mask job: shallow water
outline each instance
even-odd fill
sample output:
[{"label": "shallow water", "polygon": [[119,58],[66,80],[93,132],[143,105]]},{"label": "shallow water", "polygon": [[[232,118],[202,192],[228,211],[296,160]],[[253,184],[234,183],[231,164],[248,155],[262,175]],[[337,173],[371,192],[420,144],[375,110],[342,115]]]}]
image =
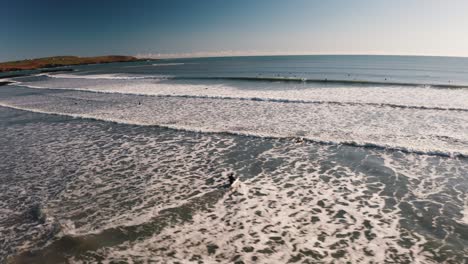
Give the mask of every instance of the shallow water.
[{"label": "shallow water", "polygon": [[[251,67],[252,61],[214,61],[206,60],[155,62],[81,67],[73,73],[14,78],[15,83],[0,89],[0,262],[23,263],[119,263],[139,263],[152,261],[158,263],[318,263],[463,263],[468,261],[468,110],[466,89],[386,84],[335,84],[315,82],[253,81],[225,79],[188,79],[184,77],[203,75],[203,65],[228,65],[208,72],[224,77],[236,74],[233,68]],[[226,188],[226,174],[231,171],[240,176],[241,184],[235,192]],[[375,82],[373,69],[362,73],[358,64],[339,70],[354,72]],[[398,77],[410,84],[417,81],[419,76]],[[308,77],[317,74],[309,62]],[[172,75],[180,78],[170,79],[162,75]],[[449,72],[451,76],[462,76],[456,72]],[[282,72],[291,70],[283,64]],[[428,80],[442,79],[441,75]]]},{"label": "shallow water", "polygon": [[[272,259],[282,262],[305,259],[328,262],[338,259],[381,262],[388,259],[404,263],[450,260],[461,263],[467,255],[468,224],[464,218],[467,185],[468,165],[467,160],[347,146],[332,146],[293,142],[286,140],[174,131],[166,129],[66,118],[2,108],[1,138],[3,162],[1,166],[2,190],[2,255],[37,249],[34,253],[24,253],[12,259],[16,263],[28,263],[43,260],[48,262],[106,260],[142,261],[146,259],[161,260],[201,260],[205,262],[255,259],[262,264]],[[230,193],[225,187],[223,173],[230,169],[242,178],[242,183],[238,192]],[[44,213],[44,220],[31,215],[36,205]]]}]

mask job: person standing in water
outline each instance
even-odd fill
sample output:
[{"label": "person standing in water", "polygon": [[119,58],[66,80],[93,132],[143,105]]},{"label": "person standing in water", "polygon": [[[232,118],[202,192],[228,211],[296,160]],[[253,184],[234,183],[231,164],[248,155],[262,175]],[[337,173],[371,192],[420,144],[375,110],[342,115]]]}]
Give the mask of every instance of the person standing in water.
[{"label": "person standing in water", "polygon": [[231,187],[235,181],[237,179],[234,177],[234,173],[232,172],[231,171],[228,175],[229,185],[229,187]]}]

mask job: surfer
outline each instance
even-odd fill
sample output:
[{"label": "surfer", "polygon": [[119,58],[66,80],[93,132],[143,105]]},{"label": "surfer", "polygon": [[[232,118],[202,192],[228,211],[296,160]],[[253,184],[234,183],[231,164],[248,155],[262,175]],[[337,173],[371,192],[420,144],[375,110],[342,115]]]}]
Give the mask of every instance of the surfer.
[{"label": "surfer", "polygon": [[236,180],[236,177],[234,177],[234,173],[232,172],[228,174],[229,186],[230,187],[233,185]]},{"label": "surfer", "polygon": [[233,172],[231,172],[227,174],[229,182],[228,184],[228,188],[233,192],[237,191],[237,190],[240,186],[240,181],[239,177],[235,177]]},{"label": "surfer", "polygon": [[298,143],[304,143],[304,139],[301,137],[297,137],[299,138],[295,138],[295,142]]},{"label": "surfer", "polygon": [[235,177],[233,172],[229,172],[231,173],[228,173],[229,186],[229,190],[230,188],[233,193],[239,189],[241,183],[239,179],[239,177]]},{"label": "surfer", "polygon": [[32,220],[36,221],[42,224],[45,223],[46,219],[46,216],[44,212],[39,204],[33,204],[29,211],[29,216],[30,216]]}]

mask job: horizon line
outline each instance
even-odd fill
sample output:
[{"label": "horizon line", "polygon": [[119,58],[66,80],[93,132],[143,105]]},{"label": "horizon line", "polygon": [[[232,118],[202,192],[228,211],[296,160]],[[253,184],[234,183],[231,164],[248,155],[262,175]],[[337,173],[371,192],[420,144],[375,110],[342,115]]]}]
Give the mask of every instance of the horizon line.
[{"label": "horizon line", "polygon": [[289,52],[265,52],[251,53],[235,52],[231,53],[225,52],[194,52],[192,53],[137,53],[136,55],[124,54],[88,55],[73,55],[67,54],[26,58],[24,59],[20,59],[4,61],[0,61],[0,63],[4,63],[28,60],[56,57],[70,56],[83,57],[110,56],[132,56],[138,59],[169,59],[212,58],[235,57],[255,57],[278,56],[390,56],[413,57],[431,57],[454,58],[468,58],[468,55],[444,55],[399,53],[391,54],[393,53],[329,53]]},{"label": "horizon line", "polygon": [[173,59],[194,58],[239,57],[244,57],[279,56],[396,56],[419,57],[437,57],[460,58],[468,58],[468,55],[452,55],[415,53],[389,53],[381,52],[371,53],[348,53],[344,52],[330,53],[302,52],[262,52],[240,51],[220,51],[216,52],[199,52],[177,53],[137,53],[134,57],[141,59]]}]

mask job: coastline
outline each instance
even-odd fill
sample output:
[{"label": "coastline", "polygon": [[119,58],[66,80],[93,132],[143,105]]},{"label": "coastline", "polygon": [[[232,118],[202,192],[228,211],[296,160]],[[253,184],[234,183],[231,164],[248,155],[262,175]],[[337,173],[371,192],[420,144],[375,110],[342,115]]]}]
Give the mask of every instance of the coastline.
[{"label": "coastline", "polygon": [[98,64],[112,63],[117,62],[123,62],[142,61],[147,59],[138,58],[131,56],[112,55],[110,56],[84,57],[70,56],[58,56],[41,58],[33,59],[29,59],[17,61],[4,62],[0,63],[0,73],[5,72],[14,72],[26,70],[32,70],[54,68],[58,67],[79,65]]}]

